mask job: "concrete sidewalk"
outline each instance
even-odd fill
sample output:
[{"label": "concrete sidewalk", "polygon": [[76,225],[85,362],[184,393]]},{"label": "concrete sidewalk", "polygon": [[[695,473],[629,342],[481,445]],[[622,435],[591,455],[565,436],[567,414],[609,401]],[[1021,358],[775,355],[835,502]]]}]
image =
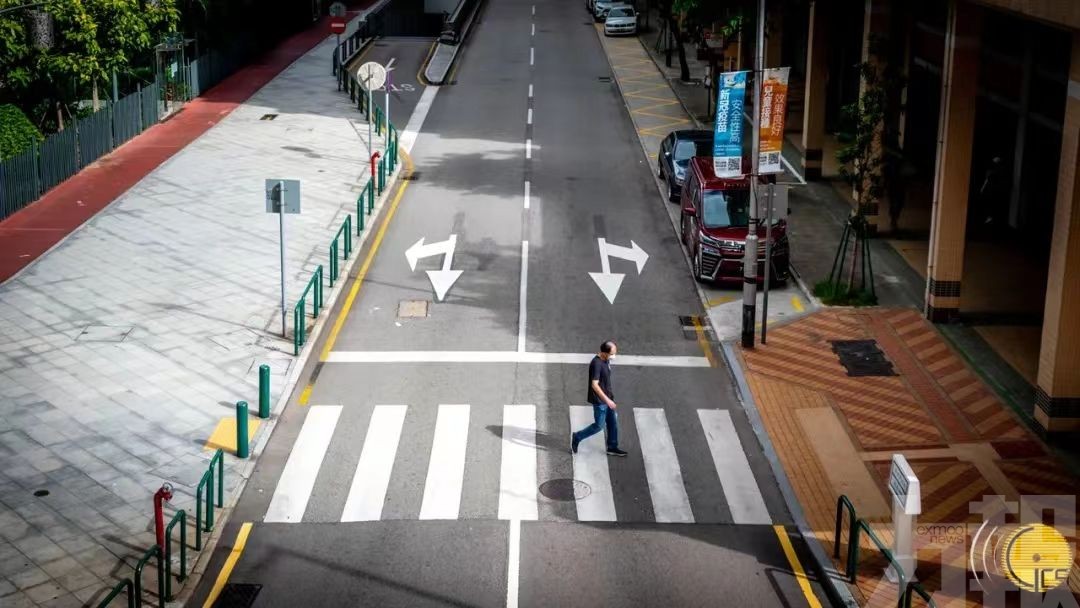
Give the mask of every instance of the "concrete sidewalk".
[{"label": "concrete sidewalk", "polygon": [[[187,509],[189,544],[194,537],[194,490],[213,452],[207,442],[220,424],[227,430],[237,400],[257,404],[257,367],[266,362],[272,369],[272,401],[277,402],[295,362],[291,341],[280,338],[278,218],[265,212],[264,178],[294,178],[302,180],[302,214],[286,216],[288,304],[291,308],[317,264],[327,268],[328,245],[368,179],[367,125],[328,73],[333,38],[318,34],[318,44],[231,113],[144,178],[37,262],[0,287],[0,574],[0,605],[78,606],[98,601],[118,578],[129,576],[136,559],[153,543],[152,494],[166,480],[174,485],[173,507]],[[230,495],[249,465],[226,454],[225,491]],[[153,572],[146,572],[144,588],[154,591]]]}]

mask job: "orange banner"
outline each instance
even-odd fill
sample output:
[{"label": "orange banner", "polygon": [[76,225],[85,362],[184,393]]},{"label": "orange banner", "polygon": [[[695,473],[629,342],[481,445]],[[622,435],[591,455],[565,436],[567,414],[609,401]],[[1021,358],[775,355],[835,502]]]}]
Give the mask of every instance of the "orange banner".
[{"label": "orange banner", "polygon": [[788,89],[789,67],[778,68],[766,69],[762,85],[761,98],[759,168],[760,174],[779,173],[783,171],[781,156],[784,134]]}]

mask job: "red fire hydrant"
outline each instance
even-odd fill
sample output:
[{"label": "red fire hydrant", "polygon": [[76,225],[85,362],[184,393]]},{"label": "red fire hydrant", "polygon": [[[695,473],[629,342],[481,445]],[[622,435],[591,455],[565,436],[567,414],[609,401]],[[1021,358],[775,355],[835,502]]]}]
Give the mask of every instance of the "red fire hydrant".
[{"label": "red fire hydrant", "polygon": [[380,156],[380,153],[376,151],[372,155],[370,160],[371,166],[371,177],[373,181],[376,179],[376,162]]},{"label": "red fire hydrant", "polygon": [[156,537],[158,545],[163,552],[165,547],[164,528],[163,502],[171,500],[173,495],[172,490],[172,486],[166,482],[162,486],[154,495],[154,512]]}]

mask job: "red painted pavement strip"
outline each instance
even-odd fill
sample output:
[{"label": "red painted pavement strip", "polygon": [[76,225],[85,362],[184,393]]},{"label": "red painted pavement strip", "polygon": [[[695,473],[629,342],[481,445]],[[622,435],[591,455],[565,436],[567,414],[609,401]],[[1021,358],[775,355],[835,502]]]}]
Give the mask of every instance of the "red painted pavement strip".
[{"label": "red painted pavement strip", "polygon": [[[181,112],[152,127],[49,191],[42,197],[0,223],[0,283],[4,282],[34,261],[179,151],[207,131],[293,63],[329,36],[328,18],[324,18],[310,28],[295,35],[210,89],[206,94],[186,104]],[[373,0],[354,2],[354,9],[369,6]],[[333,80],[328,71],[328,83]]]}]

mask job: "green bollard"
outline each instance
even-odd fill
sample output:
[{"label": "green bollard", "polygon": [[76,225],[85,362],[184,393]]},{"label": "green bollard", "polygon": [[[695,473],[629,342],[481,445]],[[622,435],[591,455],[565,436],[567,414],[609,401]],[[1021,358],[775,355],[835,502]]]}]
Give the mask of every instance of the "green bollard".
[{"label": "green bollard", "polygon": [[237,445],[236,456],[239,458],[247,458],[249,454],[248,427],[248,404],[244,401],[240,401],[236,403],[237,425]]},{"label": "green bollard", "polygon": [[270,367],[266,364],[262,364],[259,369],[259,418],[266,419],[270,417]]}]

